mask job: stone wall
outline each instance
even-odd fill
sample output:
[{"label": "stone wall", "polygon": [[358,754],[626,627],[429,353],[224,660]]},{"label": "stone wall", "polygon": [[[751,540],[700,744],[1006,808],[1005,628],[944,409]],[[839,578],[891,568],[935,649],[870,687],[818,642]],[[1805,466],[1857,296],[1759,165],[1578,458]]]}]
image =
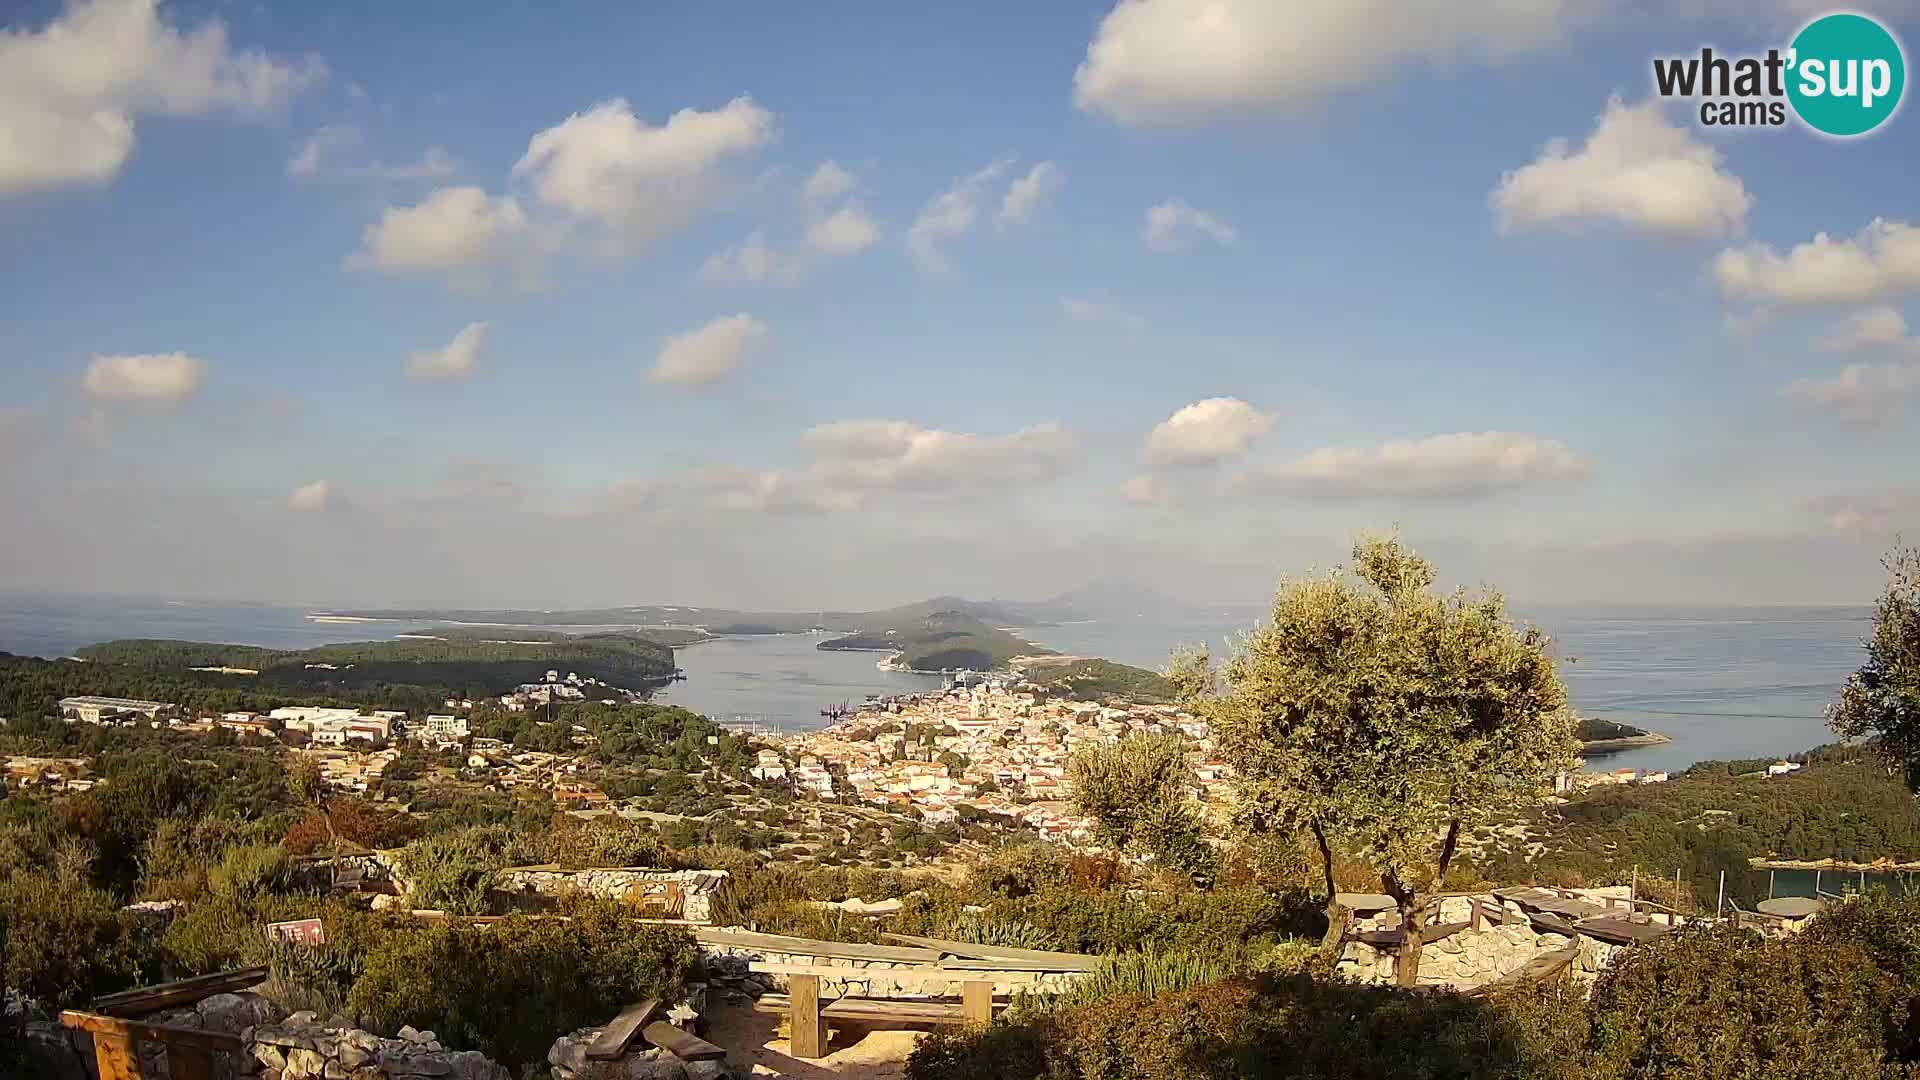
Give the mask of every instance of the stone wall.
[{"label": "stone wall", "polygon": [[717,870],[691,870],[677,871],[640,868],[604,868],[569,870],[552,867],[527,867],[504,870],[497,876],[494,888],[498,892],[553,897],[575,892],[597,897],[635,902],[646,896],[657,894],[667,885],[676,886],[682,894],[684,906],[681,917],[692,923],[710,924],[713,919],[713,903],[731,886],[730,873]]},{"label": "stone wall", "polygon": [[[770,951],[743,947],[702,944],[702,950],[711,983],[755,997],[767,991],[787,992],[789,980],[783,975],[749,971],[750,962],[786,965],[805,965],[845,970],[845,975],[821,977],[820,993],[824,999],[850,994],[868,998],[958,997],[965,982],[984,973],[955,970],[950,980],[894,980],[887,973],[896,968],[924,969],[931,965],[921,962],[870,961]],[[995,982],[995,995],[1009,995],[1020,992],[1059,993],[1072,983],[1078,973],[1038,973],[1030,980]]]},{"label": "stone wall", "polygon": [[312,1013],[297,1013],[278,1024],[258,1026],[250,1031],[253,1066],[263,1080],[397,1080],[440,1076],[452,1080],[514,1080],[506,1068],[478,1052],[446,1050],[432,1032],[403,1027],[396,1038],[385,1038],[342,1024],[319,1024]]},{"label": "stone wall", "polygon": [[[1574,939],[1557,933],[1535,931],[1520,905],[1510,902],[1500,903],[1489,897],[1481,899],[1484,906],[1498,905],[1505,922],[1499,926],[1486,919],[1479,930],[1465,929],[1422,948],[1418,985],[1470,990],[1513,974],[1541,956],[1560,951],[1579,941],[1579,952],[1571,973],[1576,983],[1589,983],[1621,948],[1582,935]],[[1395,980],[1395,954],[1392,948],[1380,948],[1358,941],[1347,941],[1335,969],[1341,974],[1363,981],[1389,983]],[[1434,924],[1470,922],[1470,909],[1467,897],[1444,899]],[[1354,921],[1352,932],[1388,930],[1398,927],[1398,913],[1384,912]]]}]

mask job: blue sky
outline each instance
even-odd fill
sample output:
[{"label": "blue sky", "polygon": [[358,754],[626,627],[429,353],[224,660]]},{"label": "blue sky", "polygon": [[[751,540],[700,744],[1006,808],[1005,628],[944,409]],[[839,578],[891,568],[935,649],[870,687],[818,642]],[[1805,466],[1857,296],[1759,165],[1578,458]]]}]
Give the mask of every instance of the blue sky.
[{"label": "blue sky", "polygon": [[[1905,324],[1920,277],[1911,114],[1847,143],[1794,127],[1727,133],[1700,127],[1687,105],[1648,102],[1650,57],[1781,45],[1817,6],[1696,0],[1659,10],[1555,0],[1314,4],[1269,0],[960,5],[579,4],[560,14],[510,6],[93,3],[0,6],[0,492],[14,511],[0,585],[328,603],[865,605],[942,592],[1039,596],[1111,572],[1205,601],[1258,599],[1279,575],[1336,559],[1355,530],[1398,525],[1456,578],[1503,583],[1522,601],[1855,601],[1877,587],[1877,552],[1920,515],[1912,477],[1920,354]],[[1910,36],[1915,4],[1866,8]]]}]

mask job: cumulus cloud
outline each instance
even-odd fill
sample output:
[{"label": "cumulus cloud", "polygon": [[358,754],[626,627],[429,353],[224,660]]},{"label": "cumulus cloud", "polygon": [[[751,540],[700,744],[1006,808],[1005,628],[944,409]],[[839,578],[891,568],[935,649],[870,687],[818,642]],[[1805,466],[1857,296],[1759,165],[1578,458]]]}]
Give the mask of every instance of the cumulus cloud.
[{"label": "cumulus cloud", "polygon": [[1841,533],[1889,533],[1907,524],[1920,521],[1920,499],[1903,491],[1871,494],[1846,494],[1822,496],[1808,501],[1802,505],[1829,530]]},{"label": "cumulus cloud", "polygon": [[205,362],[183,352],[162,354],[110,355],[94,357],[83,377],[83,390],[88,396],[102,400],[130,402],[151,407],[171,407],[192,396],[204,382],[207,370]]},{"label": "cumulus cloud", "polygon": [[322,511],[329,505],[331,490],[329,480],[320,479],[294,488],[289,497],[288,506],[292,511],[307,513]]},{"label": "cumulus cloud", "polygon": [[0,30],[0,197],[79,183],[103,183],[116,175],[133,150],[138,115],[198,116],[221,110],[253,115],[276,108],[323,78],[326,70],[316,58],[289,63],[257,50],[237,50],[229,45],[224,25],[214,18],[186,28],[168,23],[155,0],[75,0],[43,27]]},{"label": "cumulus cloud", "polygon": [[1211,464],[1243,453],[1256,438],[1271,428],[1274,419],[1240,399],[1232,397],[1214,397],[1184,406],[1153,428],[1146,439],[1144,458],[1148,465],[1157,467]]},{"label": "cumulus cloud", "polygon": [[461,329],[446,345],[439,348],[410,352],[406,366],[406,373],[411,378],[423,381],[453,381],[466,378],[474,372],[479,353],[488,331],[488,322],[473,322]]},{"label": "cumulus cloud", "polygon": [[858,202],[850,202],[832,214],[813,223],[808,229],[806,238],[809,245],[822,253],[835,256],[845,256],[859,253],[877,242],[880,234],[879,227]]},{"label": "cumulus cloud", "polygon": [[664,339],[648,377],[658,383],[690,387],[709,385],[722,379],[741,366],[748,353],[768,336],[767,325],[745,312],[715,319],[696,329]]},{"label": "cumulus cloud", "polygon": [[804,196],[807,201],[816,203],[830,201],[851,190],[855,182],[853,175],[832,159],[820,164],[810,176],[804,187]]},{"label": "cumulus cloud", "polygon": [[1017,178],[1010,183],[996,214],[996,227],[1003,227],[1026,222],[1035,211],[1061,190],[1065,181],[1064,172],[1051,161],[1044,161],[1035,165],[1024,175]]},{"label": "cumulus cloud", "polygon": [[1249,488],[1314,498],[1429,497],[1489,495],[1523,488],[1558,485],[1578,480],[1586,474],[1586,463],[1562,442],[1526,434],[1485,432],[1443,434],[1416,440],[1390,441],[1371,448],[1320,448],[1284,463],[1247,470],[1241,481]]},{"label": "cumulus cloud", "polygon": [[1920,343],[1910,336],[1906,319],[1896,308],[1881,305],[1854,313],[1833,328],[1818,343],[1822,351],[1845,352],[1887,349],[1920,349]]},{"label": "cumulus cloud", "polygon": [[1309,0],[1122,0],[1102,21],[1073,80],[1077,106],[1127,124],[1171,123],[1210,113],[1307,106],[1336,91],[1367,86],[1404,64],[1499,59],[1557,45],[1603,6],[1586,0],[1351,0],[1340,4]]},{"label": "cumulus cloud", "polygon": [[530,254],[535,237],[527,216],[519,202],[511,196],[495,197],[475,186],[438,188],[415,206],[389,208],[363,231],[363,250],[347,259],[347,268],[373,270],[390,274],[448,274],[456,281],[472,281],[492,266],[524,259]]},{"label": "cumulus cloud", "polygon": [[776,117],[744,95],[715,110],[681,109],[656,128],[639,119],[626,99],[611,99],[534,135],[512,173],[527,180],[538,202],[605,230],[618,248],[644,246],[684,226],[709,204],[724,185],[723,165],[757,150],[773,137]]},{"label": "cumulus cloud", "polygon": [[945,269],[947,261],[939,246],[947,240],[962,235],[972,228],[979,215],[980,203],[989,187],[1005,174],[1012,165],[1011,160],[1003,159],[991,163],[977,172],[957,179],[945,190],[931,199],[921,210],[909,228],[906,239],[908,249],[924,269],[935,272]]},{"label": "cumulus cloud", "polygon": [[1070,462],[1074,440],[1058,423],[1038,424],[1000,435],[984,435],[923,428],[903,420],[864,419],[825,424],[809,429],[802,437],[803,445],[818,457],[812,472],[825,488],[845,492],[892,490],[928,493],[1045,483],[1058,478]]},{"label": "cumulus cloud", "polygon": [[1721,292],[1727,299],[1786,306],[1830,306],[1868,304],[1920,287],[1920,227],[1877,218],[1851,238],[1836,239],[1823,232],[1783,254],[1769,245],[1758,243],[1726,250],[1716,258],[1711,272]]},{"label": "cumulus cloud", "polygon": [[757,229],[740,244],[710,256],[701,267],[697,280],[707,284],[736,284],[769,282],[791,282],[797,278],[800,267],[793,257],[768,246],[764,232]]},{"label": "cumulus cloud", "polygon": [[1551,140],[1536,161],[1505,174],[1489,198],[1500,230],[1510,231],[1608,220],[1663,237],[1684,239],[1738,232],[1754,200],[1739,179],[1721,168],[1721,155],[1690,132],[1670,122],[1659,99],[1631,107],[1616,96],[1609,101],[1595,129],[1577,151],[1563,137]]},{"label": "cumulus cloud", "polygon": [[1860,427],[1872,427],[1886,423],[1904,412],[1915,395],[1920,393],[1920,363],[1864,363],[1849,365],[1828,378],[1798,380],[1780,389],[1781,396],[1789,401],[1828,411],[1843,421]]},{"label": "cumulus cloud", "polygon": [[1194,208],[1177,199],[1163,202],[1147,209],[1141,229],[1142,241],[1152,250],[1165,252],[1184,249],[1197,237],[1204,237],[1222,245],[1232,244],[1238,240],[1237,231],[1225,221],[1211,212]]},{"label": "cumulus cloud", "polygon": [[1063,297],[1061,301],[1062,312],[1071,320],[1084,323],[1113,326],[1132,334],[1139,334],[1145,330],[1146,320],[1138,314],[1104,301],[1077,297]]}]

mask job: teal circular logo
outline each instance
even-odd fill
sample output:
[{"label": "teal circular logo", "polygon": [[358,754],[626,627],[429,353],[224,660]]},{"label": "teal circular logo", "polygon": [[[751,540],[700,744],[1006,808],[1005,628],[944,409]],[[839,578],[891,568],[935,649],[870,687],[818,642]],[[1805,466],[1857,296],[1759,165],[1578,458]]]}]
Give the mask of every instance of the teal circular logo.
[{"label": "teal circular logo", "polygon": [[1905,83],[1904,56],[1898,41],[1882,25],[1868,17],[1851,13],[1834,13],[1815,19],[1800,31],[1791,43],[1788,97],[1798,117],[1816,131],[1835,137],[1851,137],[1869,133],[1894,115],[1901,100]]}]

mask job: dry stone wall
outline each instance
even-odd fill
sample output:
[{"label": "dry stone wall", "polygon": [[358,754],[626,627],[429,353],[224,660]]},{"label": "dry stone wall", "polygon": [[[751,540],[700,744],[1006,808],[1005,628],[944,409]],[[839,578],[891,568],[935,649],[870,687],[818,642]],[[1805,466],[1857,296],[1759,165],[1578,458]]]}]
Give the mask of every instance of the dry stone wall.
[{"label": "dry stone wall", "polygon": [[[749,964],[757,962],[779,965],[802,965],[837,970],[821,977],[820,992],[823,997],[855,996],[880,999],[960,996],[965,982],[984,973],[955,971],[952,980],[897,980],[888,974],[895,969],[925,970],[927,963],[860,960],[708,944],[701,946],[711,983],[755,997],[764,992],[787,992],[788,981],[785,975],[750,971]],[[1059,993],[1079,976],[1074,972],[1033,973],[1032,979],[995,981],[995,995],[1011,995],[1018,992]]]},{"label": "dry stone wall", "polygon": [[496,878],[495,890],[508,893],[554,897],[576,892],[601,898],[635,901],[666,885],[678,886],[683,898],[683,918],[690,922],[704,924],[713,922],[713,903],[730,885],[730,876],[726,871],[704,870],[671,871],[640,868],[608,868],[573,870],[545,867],[504,869]]},{"label": "dry stone wall", "polygon": [[[1498,905],[1505,921],[1499,926],[1486,919],[1479,930],[1465,929],[1422,948],[1419,985],[1471,990],[1514,974],[1536,959],[1578,943],[1579,953],[1571,971],[1576,982],[1589,984],[1621,948],[1582,935],[1574,939],[1557,933],[1535,931],[1519,904],[1482,898],[1483,905]],[[1395,980],[1395,954],[1392,948],[1380,948],[1358,941],[1346,942],[1335,970],[1360,981],[1389,983]],[[1466,897],[1443,900],[1436,923],[1470,922],[1470,907]],[[1392,930],[1398,927],[1397,913],[1385,912],[1354,921],[1353,932]]]}]

